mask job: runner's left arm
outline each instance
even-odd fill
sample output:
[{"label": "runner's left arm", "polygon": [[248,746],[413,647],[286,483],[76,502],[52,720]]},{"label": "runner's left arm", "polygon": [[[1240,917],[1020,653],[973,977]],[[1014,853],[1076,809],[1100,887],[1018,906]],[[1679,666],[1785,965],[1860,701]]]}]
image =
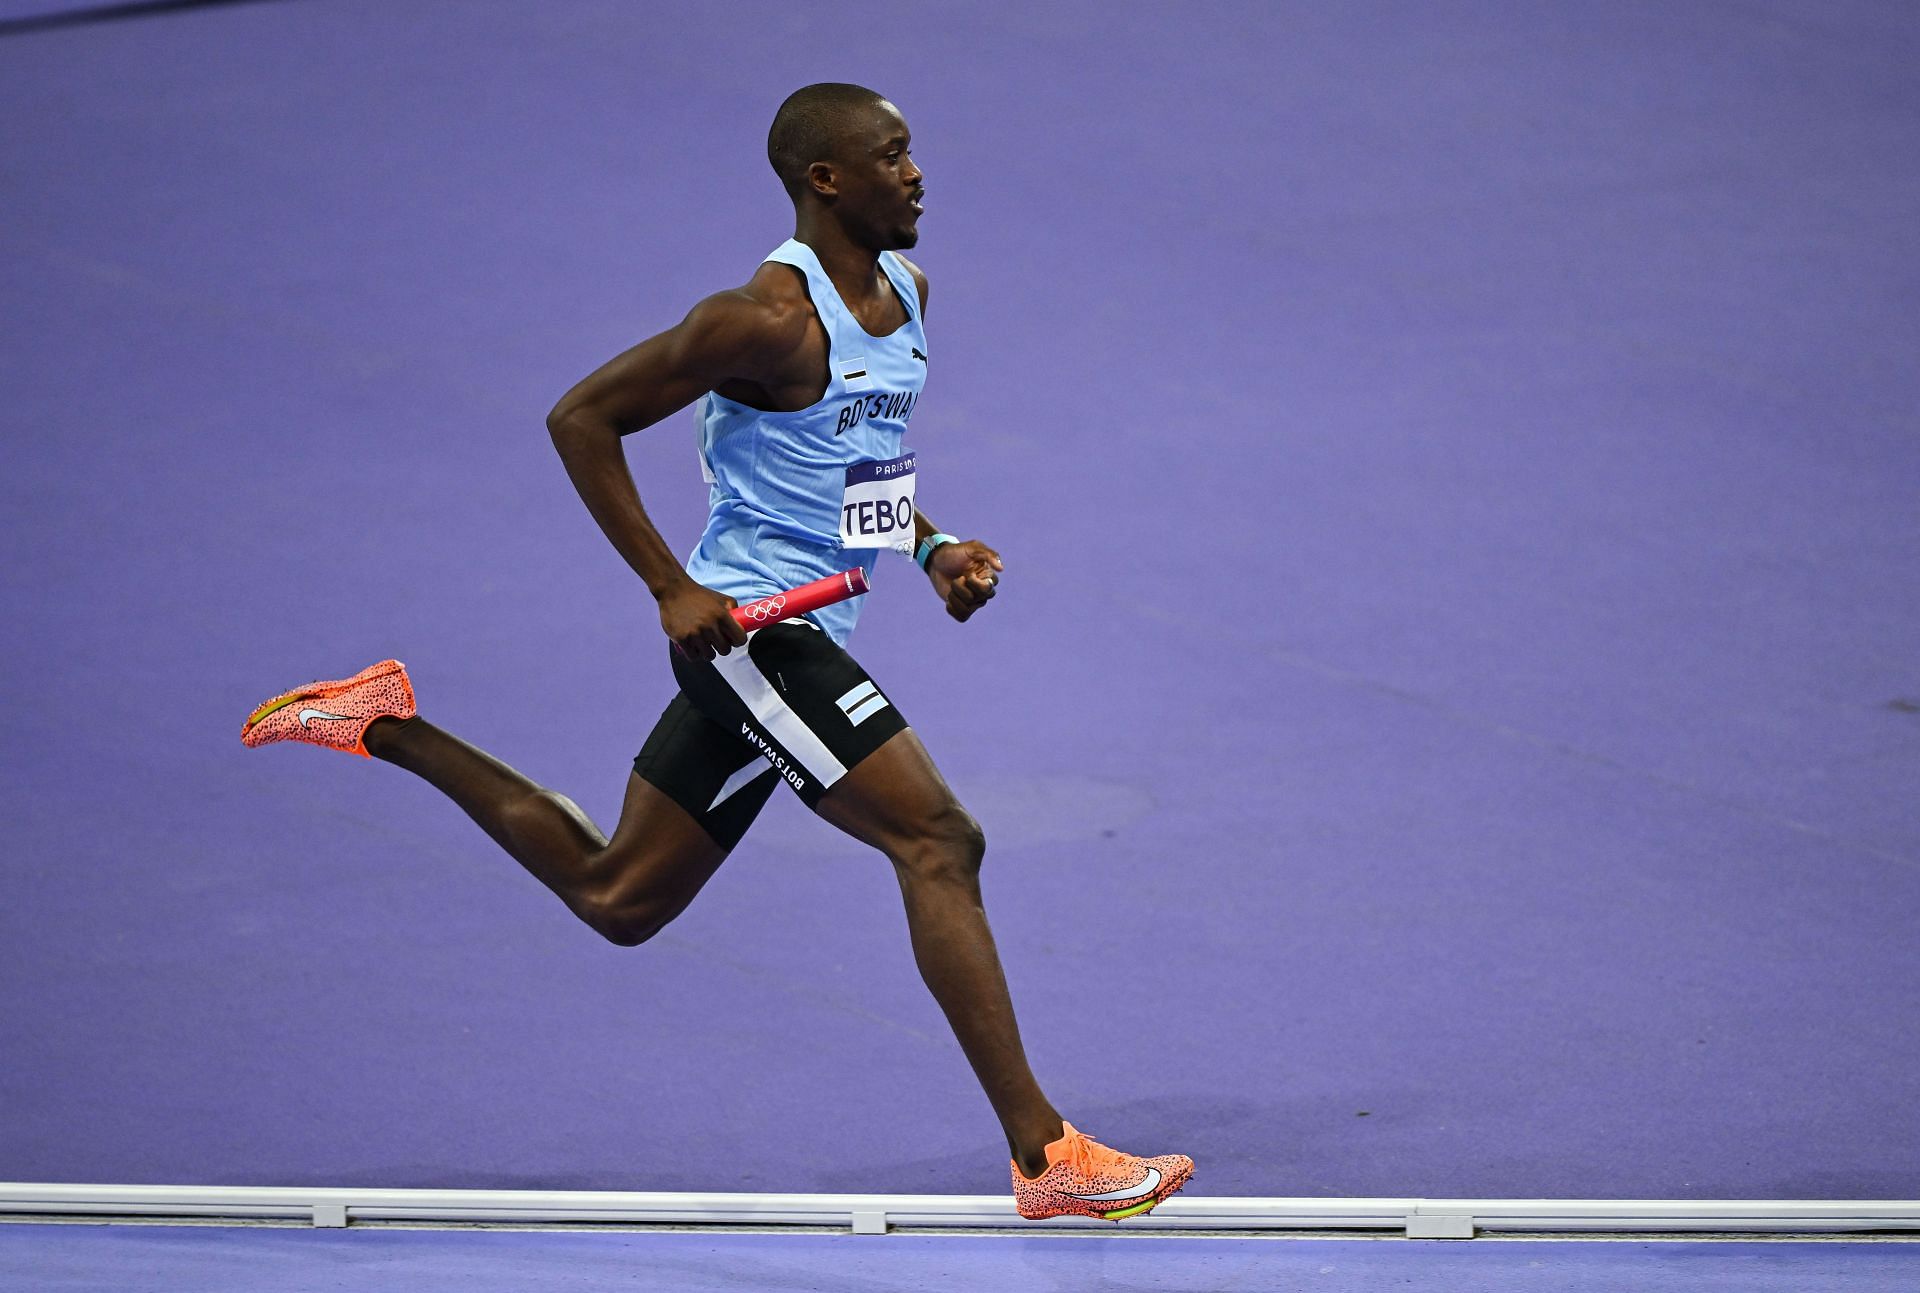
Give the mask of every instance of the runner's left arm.
[{"label": "runner's left arm", "polygon": [[[941,545],[929,558],[927,572],[936,593],[945,602],[949,615],[957,621],[964,622],[994,596],[1000,572],[1005,568],[997,552],[977,539]],[[911,274],[918,291],[923,319],[929,296],[929,280],[919,266],[895,252]],[[915,551],[922,540],[941,531],[922,513],[915,513]]]},{"label": "runner's left arm", "polygon": [[[1003,562],[998,552],[976,539],[943,544],[930,555],[926,570],[936,594],[944,601],[949,615],[957,621],[964,622],[994,596]],[[940,530],[922,512],[915,515],[915,545]]]}]

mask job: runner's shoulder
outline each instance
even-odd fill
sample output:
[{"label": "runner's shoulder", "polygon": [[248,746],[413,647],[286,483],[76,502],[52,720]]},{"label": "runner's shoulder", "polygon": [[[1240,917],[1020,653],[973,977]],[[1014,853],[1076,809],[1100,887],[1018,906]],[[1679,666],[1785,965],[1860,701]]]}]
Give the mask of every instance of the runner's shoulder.
[{"label": "runner's shoulder", "polygon": [[926,309],[929,293],[929,285],[927,276],[917,265],[898,251],[891,252],[908,271],[917,287],[922,313]]},{"label": "runner's shoulder", "polygon": [[693,308],[682,327],[702,350],[776,364],[802,347],[816,316],[803,282],[784,265],[764,263],[746,285],[710,295]]}]

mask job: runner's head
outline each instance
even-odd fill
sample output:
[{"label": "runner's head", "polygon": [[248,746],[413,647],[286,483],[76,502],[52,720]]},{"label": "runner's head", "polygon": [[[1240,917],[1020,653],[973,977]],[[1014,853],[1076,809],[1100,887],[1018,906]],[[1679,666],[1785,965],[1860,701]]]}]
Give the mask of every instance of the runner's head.
[{"label": "runner's head", "polygon": [[923,176],[910,157],[910,133],[898,109],[875,91],[843,82],[808,85],[788,96],[776,114],[768,138],[768,159],[800,212],[817,211],[835,220],[855,242],[877,250],[912,247],[916,241]]}]

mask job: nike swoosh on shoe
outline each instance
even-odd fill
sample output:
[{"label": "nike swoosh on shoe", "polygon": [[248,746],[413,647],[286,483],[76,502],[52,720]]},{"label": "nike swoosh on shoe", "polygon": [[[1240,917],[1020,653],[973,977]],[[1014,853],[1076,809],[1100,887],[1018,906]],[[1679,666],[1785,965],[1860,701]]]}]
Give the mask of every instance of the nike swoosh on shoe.
[{"label": "nike swoosh on shoe", "polygon": [[336,720],[348,720],[351,716],[335,714],[309,706],[300,710],[298,716],[300,722],[303,727],[308,726],[313,719]]},{"label": "nike swoosh on shoe", "polygon": [[1137,1185],[1095,1194],[1081,1194],[1063,1191],[1067,1196],[1087,1201],[1112,1201],[1143,1197],[1157,1190],[1163,1179],[1159,1169],[1149,1167],[1145,1178]]}]

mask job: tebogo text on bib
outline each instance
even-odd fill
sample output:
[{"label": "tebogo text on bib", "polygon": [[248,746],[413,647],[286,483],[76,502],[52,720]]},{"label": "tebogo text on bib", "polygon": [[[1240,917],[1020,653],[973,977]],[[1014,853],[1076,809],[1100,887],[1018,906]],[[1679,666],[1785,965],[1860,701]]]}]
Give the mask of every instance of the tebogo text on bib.
[{"label": "tebogo text on bib", "polygon": [[860,462],[846,467],[840,531],[843,548],[887,548],[914,535],[915,455],[910,452],[893,460]]}]

